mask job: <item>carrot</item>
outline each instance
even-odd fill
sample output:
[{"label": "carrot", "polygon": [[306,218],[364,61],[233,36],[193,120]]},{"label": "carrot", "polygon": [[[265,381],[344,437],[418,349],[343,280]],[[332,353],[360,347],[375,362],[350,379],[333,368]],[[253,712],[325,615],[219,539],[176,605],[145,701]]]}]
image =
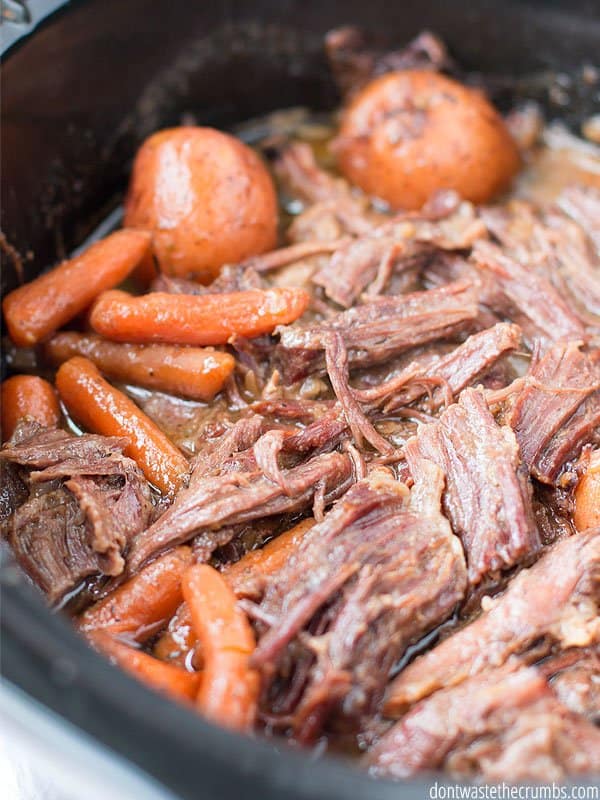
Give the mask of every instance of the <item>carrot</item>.
[{"label": "carrot", "polygon": [[148,252],[150,244],[150,235],[145,231],[121,230],[92,245],[80,255],[66,261],[32,281],[10,292],[3,301],[3,308],[9,335],[16,345],[25,347],[37,344],[88,307],[100,293],[121,283]]},{"label": "carrot", "polygon": [[234,333],[249,338],[272,332],[276,326],[292,322],[302,315],[309,303],[309,293],[299,288],[273,288],[265,290],[257,289],[238,292],[201,295],[189,295],[155,292],[137,297],[118,291],[106,292],[100,296],[92,311],[90,321],[94,330],[109,339],[139,343],[156,342],[195,345],[212,345],[225,344]]},{"label": "carrot", "polygon": [[59,393],[68,410],[88,430],[108,436],[120,436],[129,440],[125,452],[135,460],[147,479],[165,494],[174,494],[183,483],[189,468],[187,460],[160,429],[139,409],[133,401],[106,381],[92,362],[82,357],[74,357],[60,366],[56,376],[56,385]]},{"label": "carrot", "polygon": [[193,626],[202,647],[204,666],[202,683],[197,698],[197,706],[204,715],[225,726],[240,730],[251,730],[255,719],[259,688],[259,677],[257,672],[249,667],[249,659],[255,647],[255,638],[247,617],[237,605],[236,596],[218,571],[205,564],[196,564],[187,570],[183,579],[183,592],[190,609]]},{"label": "carrot", "polygon": [[257,576],[265,578],[278,572],[295,552],[308,531],[314,526],[315,520],[311,518],[302,521],[295,526],[268,542],[263,548],[249,552],[237,562],[230,565],[224,570],[224,574],[237,596],[244,596],[247,592],[247,582]]},{"label": "carrot", "polygon": [[84,356],[94,363],[108,378],[206,402],[212,400],[221,389],[234,368],[235,362],[230,354],[214,350],[156,344],[140,345],[110,342],[92,334],[81,334],[73,332],[63,332],[55,335],[44,347],[44,354],[50,363],[57,366],[75,355]]},{"label": "carrot", "polygon": [[187,603],[183,602],[178,608],[167,627],[158,638],[153,648],[154,656],[164,661],[184,666],[192,653],[192,660],[195,666],[200,667],[202,659],[200,646],[198,642]]},{"label": "carrot", "polygon": [[58,425],[61,415],[57,397],[52,385],[40,377],[28,375],[16,375],[4,381],[1,388],[1,416],[2,440],[6,441],[11,437],[20,419],[27,417],[35,420],[45,427],[54,427]]},{"label": "carrot", "polygon": [[600,526],[600,449],[592,453],[585,472],[581,478],[575,492],[574,498],[575,504],[573,519],[576,528],[580,531],[595,527]]},{"label": "carrot", "polygon": [[[266,544],[263,548],[245,554],[239,561],[225,567],[222,574],[235,593],[237,597],[249,596],[254,588],[253,583],[256,578],[260,579],[277,573],[285,564],[297,549],[306,534],[315,525],[315,520],[311,518],[302,521]],[[184,665],[190,651],[197,649],[193,660],[197,662],[201,660],[201,656],[187,603],[182,603],[168,625],[155,644],[153,652],[159,658]]]},{"label": "carrot", "polygon": [[197,695],[202,677],[201,673],[189,672],[179,667],[161,661],[114,638],[110,635],[100,630],[88,635],[91,644],[110,659],[114,663],[154,689],[166,694],[176,700],[193,701]]},{"label": "carrot", "polygon": [[83,613],[78,620],[79,628],[85,633],[100,630],[113,634],[126,634],[131,636],[137,641],[143,641],[165,625],[183,601],[183,594],[181,584],[182,578],[192,559],[190,547],[181,546],[158,558]]}]

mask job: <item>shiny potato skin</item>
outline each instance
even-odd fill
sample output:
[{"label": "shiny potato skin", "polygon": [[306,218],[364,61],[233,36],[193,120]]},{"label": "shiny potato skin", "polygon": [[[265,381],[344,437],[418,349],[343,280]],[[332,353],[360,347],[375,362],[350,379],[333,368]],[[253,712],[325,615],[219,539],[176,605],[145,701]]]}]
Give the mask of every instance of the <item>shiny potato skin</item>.
[{"label": "shiny potato skin", "polygon": [[269,250],[275,246],[277,234],[277,199],[272,179],[257,154],[233,136],[210,128],[183,126],[157,132],[149,137],[139,149],[135,159],[125,206],[125,226],[150,230],[153,234],[153,253],[161,272],[178,277],[192,277],[204,282],[212,281],[224,264],[233,263]]},{"label": "shiny potato skin", "polygon": [[372,81],[360,91],[342,113],[340,132],[335,144],[340,169],[347,178],[366,192],[387,202],[393,209],[419,210],[437,189],[454,189],[465,199],[478,203],[486,202],[508,187],[520,164],[518,150],[499,114],[482,94],[435,72],[410,70],[389,73]]}]

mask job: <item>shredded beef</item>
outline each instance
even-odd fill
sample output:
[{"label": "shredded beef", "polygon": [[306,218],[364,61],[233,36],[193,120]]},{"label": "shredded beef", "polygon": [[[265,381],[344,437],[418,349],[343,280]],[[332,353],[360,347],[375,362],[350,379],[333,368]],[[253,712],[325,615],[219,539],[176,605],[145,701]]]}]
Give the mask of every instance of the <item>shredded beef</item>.
[{"label": "shredded beef", "polygon": [[505,254],[498,246],[486,241],[477,241],[473,247],[472,261],[491,283],[493,290],[487,289],[490,296],[480,295],[482,302],[494,312],[512,319],[520,325],[527,341],[531,344],[541,341],[545,346],[559,340],[583,340],[587,338],[586,328],[580,317],[547,278],[523,266],[519,262]]},{"label": "shredded beef", "polygon": [[227,543],[235,534],[236,526],[253,519],[304,511],[321,495],[324,503],[329,503],[346,489],[352,481],[352,466],[349,456],[337,452],[323,453],[288,469],[281,469],[281,481],[273,481],[259,469],[252,449],[243,451],[221,470],[221,474],[211,475],[200,462],[193,471],[189,487],[180,491],[171,507],[150,527],[135,538],[129,554],[128,565],[132,571],[139,569],[146,561],[163,551],[202,534],[204,545],[202,549],[203,560],[207,560],[214,549]]},{"label": "shredded beef", "polygon": [[[326,211],[329,216],[328,229],[335,225],[335,232],[332,238],[337,238],[345,234],[359,236],[368,233],[377,225],[386,220],[386,216],[373,211],[367,198],[356,193],[345,180],[333,176],[318,166],[312,149],[307,143],[293,142],[285,147],[279,155],[274,165],[277,174],[284,185],[293,195],[310,204],[320,204],[319,215]],[[316,236],[312,231],[311,238],[326,238],[321,236]]]},{"label": "shredded beef", "polygon": [[27,494],[5,523],[6,534],[20,564],[47,595],[50,602],[56,602],[88,576],[99,573],[112,576],[122,574],[125,564],[123,554],[130,540],[150,523],[154,513],[149,487],[135,463],[123,455],[124,440],[92,435],[75,436],[65,431],[30,428],[27,438],[19,443],[8,443],[0,452],[0,458],[18,470]]},{"label": "shredded beef", "polygon": [[258,414],[253,414],[240,419],[232,425],[221,430],[216,437],[207,439],[202,447],[191,462],[192,470],[190,480],[190,487],[194,486],[197,481],[212,475],[217,475],[225,469],[228,461],[236,454],[247,451],[251,448],[267,428],[265,419]]},{"label": "shredded beef", "polygon": [[442,689],[418,704],[383,737],[367,755],[366,761],[374,774],[402,778],[443,767],[456,776],[482,778],[486,780],[537,781],[563,780],[568,774],[585,774],[600,769],[600,730],[583,717],[574,713],[558,699],[542,673],[534,667],[519,667],[518,662],[512,661],[501,667],[469,678],[458,686]]},{"label": "shredded beef", "polygon": [[404,273],[408,278],[408,285],[414,282],[415,275],[429,258],[429,248],[410,243],[404,243],[391,237],[359,237],[335,252],[324,267],[316,273],[313,279],[314,283],[323,287],[328,298],[348,309],[367,287],[372,286],[371,295],[379,294],[389,281],[394,273]]},{"label": "shredded beef", "polygon": [[569,187],[561,192],[556,202],[559,208],[581,226],[594,244],[596,250],[600,255],[600,189],[578,185]]},{"label": "shredded beef", "polygon": [[332,331],[325,343],[326,367],[333,391],[338,399],[344,416],[356,444],[360,447],[364,440],[380,453],[390,455],[393,451],[393,447],[375,428],[362,410],[349,385],[348,354],[340,334]]},{"label": "shredded beef", "polygon": [[480,617],[413,662],[391,684],[384,709],[388,715],[395,716],[406,707],[440,688],[454,686],[470,676],[506,662],[512,654],[525,653],[533,644],[548,648],[554,643],[564,648],[575,646],[581,647],[600,641],[600,529],[591,529],[583,533],[574,535],[551,546],[531,568],[522,570],[510,583],[504,593],[488,600]]},{"label": "shredded beef", "polygon": [[519,443],[523,460],[537,480],[547,484],[556,483],[566,462],[577,457],[585,444],[600,442],[600,365],[589,355],[583,352],[578,341],[556,345],[548,351],[544,357],[533,363],[523,387],[516,397],[509,420]]},{"label": "shredded beef", "polygon": [[375,296],[382,293],[395,278],[395,284],[387,289],[388,294],[402,293],[413,285],[418,274],[431,258],[435,247],[445,251],[469,249],[477,239],[485,235],[485,228],[476,216],[473,206],[468,203],[460,203],[453,193],[446,192],[436,198],[442,210],[432,218],[426,208],[420,217],[414,214],[401,216],[376,228],[368,235],[357,238],[336,251],[324,267],[317,272],[313,279],[316,284],[322,286],[330,299],[347,308],[366,290],[367,295]]},{"label": "shredded beef", "polygon": [[576,648],[559,654],[548,659],[540,665],[541,672],[549,678],[554,692],[564,705],[573,711],[586,717],[596,724],[600,723],[600,645],[596,645],[589,648]]},{"label": "shredded beef", "polygon": [[420,471],[415,464],[415,485],[409,497],[405,486],[376,472],[346,493],[321,524],[307,532],[296,554],[268,586],[258,610],[257,619],[269,621],[269,628],[260,639],[252,661],[263,674],[264,699],[272,724],[279,712],[279,724],[290,725],[300,741],[311,741],[317,736],[330,715],[355,723],[364,715],[372,713],[382,693],[389,671],[411,642],[450,616],[466,588],[466,570],[462,550],[439,509],[443,475],[434,465],[422,461]]},{"label": "shredded beef", "polygon": [[436,422],[420,426],[416,437],[405,446],[405,454],[410,467],[415,457],[427,459],[438,465],[446,476],[444,507],[455,533],[460,536],[466,551],[470,582],[475,585],[490,573],[511,568],[521,561],[535,556],[541,545],[531,506],[531,488],[526,469],[521,467],[518,444],[511,428],[497,424],[488,408],[482,391],[468,388],[461,394],[459,402],[449,407]]},{"label": "shredded beef", "polygon": [[354,391],[355,396],[363,403],[382,405],[386,413],[407,405],[425,395],[429,396],[428,407],[435,407],[446,401],[452,402],[464,388],[477,382],[503,356],[517,349],[521,341],[521,332],[518,326],[507,323],[499,323],[492,327],[471,335],[462,344],[446,353],[425,354],[382,382],[373,387]]},{"label": "shredded beef", "polygon": [[[582,310],[582,317],[591,333],[597,333],[600,328],[600,248],[596,253],[592,240],[588,239],[581,227],[567,219],[561,214],[553,214],[546,215],[546,227],[539,232],[540,237],[550,253],[548,261],[550,272],[558,287],[566,286],[565,296],[570,294]],[[595,319],[584,317],[585,311],[589,315],[595,315]],[[597,241],[600,247],[600,234]]]},{"label": "shredded beef", "polygon": [[472,326],[478,315],[477,299],[471,285],[457,282],[437,289],[395,297],[380,298],[340,313],[317,325],[296,325],[279,328],[280,340],[276,353],[278,362],[285,380],[294,382],[313,372],[323,371],[325,358],[323,354],[328,334],[333,331],[339,333],[348,352],[350,367],[364,366],[379,363],[420,344],[465,333]]},{"label": "shredded beef", "polygon": [[[514,203],[507,207],[494,207],[481,210],[481,215],[489,230],[501,244],[505,253],[537,273],[543,280],[550,280],[561,295],[578,306],[583,322],[597,331],[600,321],[597,317],[600,313],[600,252],[594,248],[594,232],[600,243],[597,223],[585,218],[581,226],[560,209],[573,197],[576,204],[579,198],[586,198],[586,191],[581,188],[562,192],[557,201],[557,207],[543,212],[524,202]],[[596,199],[597,206],[600,210],[600,200]],[[595,319],[588,315],[596,315]]]}]

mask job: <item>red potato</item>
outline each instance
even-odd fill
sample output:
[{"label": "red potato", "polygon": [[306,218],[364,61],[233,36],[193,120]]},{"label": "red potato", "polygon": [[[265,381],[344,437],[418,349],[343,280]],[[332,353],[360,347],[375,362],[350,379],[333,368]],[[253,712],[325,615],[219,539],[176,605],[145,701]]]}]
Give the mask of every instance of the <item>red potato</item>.
[{"label": "red potato", "polygon": [[156,132],[144,142],[136,155],[125,205],[125,225],[152,231],[153,253],[162,272],[171,276],[185,277],[192,276],[204,282],[212,280],[225,263],[234,263],[275,248],[277,233],[277,201],[272,179],[256,153],[236,138],[211,128],[185,126]]},{"label": "red potato", "polygon": [[58,399],[52,385],[38,376],[22,375],[16,375],[4,381],[1,388],[1,417],[2,441],[8,440],[12,435],[20,419],[27,417],[35,420],[45,427],[54,427],[58,425],[61,415]]},{"label": "red potato", "polygon": [[575,492],[574,498],[575,504],[573,519],[576,528],[580,531],[600,526],[600,450],[596,450],[591,455],[586,470],[580,480]]},{"label": "red potato", "polygon": [[409,70],[389,73],[373,80],[358,93],[343,113],[339,135],[335,143],[339,166],[344,175],[368,194],[381,198],[394,208],[417,210],[439,189],[454,189],[465,199],[478,203],[486,202],[508,187],[520,164],[518,150],[501,117],[482,94],[435,72]]}]

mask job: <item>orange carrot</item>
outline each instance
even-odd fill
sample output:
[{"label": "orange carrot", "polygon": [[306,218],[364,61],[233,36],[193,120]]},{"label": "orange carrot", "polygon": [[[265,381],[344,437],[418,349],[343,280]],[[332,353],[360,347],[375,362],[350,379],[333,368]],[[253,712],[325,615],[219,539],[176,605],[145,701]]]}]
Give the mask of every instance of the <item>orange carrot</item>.
[{"label": "orange carrot", "polygon": [[34,419],[45,427],[54,427],[58,425],[61,415],[57,397],[52,385],[40,377],[28,375],[16,375],[2,382],[1,393],[1,416],[2,440],[6,441],[11,437],[20,419],[27,417]]},{"label": "orange carrot", "polygon": [[311,518],[302,521],[295,526],[268,542],[263,548],[249,552],[238,561],[225,568],[224,575],[238,597],[245,596],[250,588],[248,581],[256,577],[267,577],[278,572],[295,552],[308,531],[314,526],[315,520]]},{"label": "orange carrot", "polygon": [[101,631],[97,631],[87,636],[94,647],[105,655],[114,663],[154,689],[168,695],[176,700],[193,701],[198,693],[202,677],[201,673],[189,672],[179,667],[161,661],[114,638],[109,634]]},{"label": "orange carrot", "polygon": [[595,527],[600,526],[600,450],[596,450],[591,455],[585,472],[579,482],[574,495],[575,505],[573,519],[576,528],[580,531]]},{"label": "orange carrot", "polygon": [[66,261],[32,281],[10,292],[3,301],[3,308],[9,334],[16,345],[25,347],[37,344],[88,307],[100,293],[121,283],[148,252],[150,244],[150,236],[147,232],[135,230],[121,230],[92,245],[80,255]]},{"label": "orange carrot", "polygon": [[153,655],[162,660],[182,666],[186,665],[191,657],[193,663],[198,669],[202,662],[201,648],[196,637],[187,603],[182,602],[166,628],[158,638],[153,648]]},{"label": "orange carrot", "polygon": [[74,357],[60,367],[56,376],[56,385],[61,398],[72,415],[88,430],[108,436],[120,436],[129,440],[125,452],[134,459],[148,480],[166,494],[173,494],[183,484],[189,468],[187,460],[160,429],[139,409],[133,401],[106,381],[92,362],[82,357]]},{"label": "orange carrot", "polygon": [[249,667],[249,659],[255,647],[255,638],[247,617],[237,605],[236,596],[218,571],[205,564],[196,564],[187,570],[183,579],[183,592],[190,609],[194,629],[202,647],[204,666],[202,682],[197,698],[197,706],[204,715],[224,726],[240,730],[250,730],[255,720],[259,687],[259,678],[257,672]]},{"label": "orange carrot", "polygon": [[303,314],[309,303],[309,293],[299,288],[273,288],[265,290],[257,289],[238,292],[201,295],[189,295],[155,292],[137,297],[118,291],[109,291],[100,296],[92,311],[90,321],[95,331],[112,340],[140,343],[157,342],[194,345],[212,345],[225,344],[234,333],[249,338],[272,332],[278,325],[291,323]]},{"label": "orange carrot", "polygon": [[88,609],[79,618],[78,623],[81,630],[86,633],[102,630],[113,635],[125,633],[141,643],[166,624],[183,601],[182,577],[192,560],[192,554],[189,547],[181,546],[156,559],[104,598]]},{"label": "orange carrot", "polygon": [[92,334],[81,334],[73,332],[63,332],[55,335],[44,347],[44,354],[50,363],[57,366],[74,356],[84,356],[94,363],[108,378],[206,402],[212,400],[221,389],[234,368],[235,362],[230,354],[214,350],[158,344],[140,345],[110,342]]},{"label": "orange carrot", "polygon": [[[245,554],[239,561],[225,567],[222,574],[238,597],[250,596],[255,588],[254,581],[274,574],[283,567],[296,550],[308,530],[314,526],[315,520],[311,518],[302,521],[266,544],[263,548]],[[153,652],[159,658],[179,664],[184,664],[190,652],[195,649],[194,662],[198,663],[201,659],[188,605],[184,602],[177,610],[166,629],[157,640]]]}]

